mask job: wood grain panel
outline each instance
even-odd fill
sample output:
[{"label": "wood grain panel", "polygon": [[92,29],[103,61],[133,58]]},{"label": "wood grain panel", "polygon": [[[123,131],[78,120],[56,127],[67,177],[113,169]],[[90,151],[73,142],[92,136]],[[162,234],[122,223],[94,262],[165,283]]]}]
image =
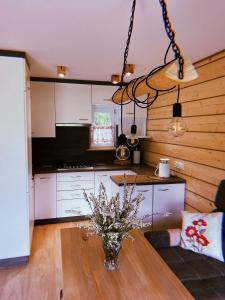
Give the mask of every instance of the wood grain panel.
[{"label": "wood grain panel", "polygon": [[201,83],[205,81],[212,80],[212,79],[220,77],[225,76],[225,57],[221,57],[220,59],[204,64],[201,65],[196,67],[199,76],[198,79],[194,80],[192,84],[191,80],[190,82],[185,84],[185,86],[190,86],[194,83],[195,85]]},{"label": "wood grain panel", "polygon": [[[185,122],[189,131],[204,132],[218,132],[225,133],[225,115],[215,115],[211,116],[201,116],[189,117],[185,117]],[[170,121],[170,119],[157,119],[153,120],[148,120],[147,125],[148,134],[150,137],[150,130],[156,131],[154,130],[166,131],[168,130],[168,126]]]},{"label": "wood grain panel", "polygon": [[199,212],[199,211],[186,203],[185,206],[185,210],[191,212]]},{"label": "wood grain panel", "polygon": [[188,204],[194,207],[200,211],[207,213],[211,212],[216,208],[213,202],[206,199],[190,191],[186,190],[186,204]]},{"label": "wood grain panel", "polygon": [[[197,178],[204,181],[217,186],[220,182],[222,178],[225,178],[225,170],[218,169],[213,167],[209,167],[204,165],[202,165],[181,159],[170,157],[170,166],[172,171],[174,171],[177,175],[182,174]],[[144,152],[144,158],[146,163],[154,166],[158,164],[159,160],[162,156],[162,155],[156,153],[148,152]],[[177,162],[178,160],[184,164],[184,170],[177,170],[174,165],[176,160]]]},{"label": "wood grain panel", "polygon": [[[190,211],[212,211],[215,192],[220,181],[225,178],[225,49],[215,55],[202,60],[196,63],[195,66],[199,74],[198,79],[185,85],[181,85],[180,100],[182,103],[182,115],[187,125],[188,131],[181,137],[175,138],[169,135],[167,129],[172,116],[172,104],[176,102],[177,91],[162,94],[152,107],[148,110],[147,135],[151,137],[150,141],[143,141],[142,145],[143,159],[147,164],[156,165],[161,157],[170,157],[171,169],[181,177],[185,178],[187,182],[186,187],[186,209]],[[174,166],[174,161],[180,161],[184,163],[184,170],[177,170]]]},{"label": "wood grain panel", "polygon": [[195,67],[197,68],[203,65],[214,62],[215,61],[225,57],[225,49],[222,50],[214,54],[200,60],[194,63]]},{"label": "wood grain panel", "polygon": [[[210,81],[204,82],[200,84],[193,86],[183,88],[180,92],[180,101],[181,103],[207,98],[224,95],[225,93],[225,77],[220,77],[222,78],[217,78]],[[176,102],[177,96],[177,89],[175,90],[165,94],[160,95],[158,99],[153,104],[150,108],[155,108],[164,106],[171,105]]]},{"label": "wood grain panel", "polygon": [[[187,102],[182,105],[182,117],[193,116],[215,115],[217,114],[225,114],[225,97],[224,95],[222,96],[196,101]],[[153,109],[148,110],[148,119],[160,119],[171,118],[172,116],[172,105]]]},{"label": "wood grain panel", "polygon": [[32,245],[31,256],[28,265],[6,270],[0,270],[0,300],[60,300],[60,291],[63,287],[62,280],[61,253],[61,248],[60,229],[74,227],[77,223],[72,222],[70,223],[65,223],[39,226],[35,226]]},{"label": "wood grain panel", "polygon": [[212,150],[198,149],[191,147],[176,145],[151,142],[149,145],[145,144],[144,147],[145,151],[148,151],[160,154],[166,156],[177,158],[199,163],[205,165],[214,167],[225,170],[225,157],[224,152]]},{"label": "wood grain panel", "polygon": [[225,151],[225,134],[223,133],[214,133],[190,132],[186,132],[183,136],[179,137],[172,137],[168,134],[167,130],[166,132],[160,131],[161,132],[154,131],[150,131],[150,135],[152,139],[152,141],[157,142],[171,143],[172,144],[189,146],[202,148],[207,149],[212,149],[216,150]]}]

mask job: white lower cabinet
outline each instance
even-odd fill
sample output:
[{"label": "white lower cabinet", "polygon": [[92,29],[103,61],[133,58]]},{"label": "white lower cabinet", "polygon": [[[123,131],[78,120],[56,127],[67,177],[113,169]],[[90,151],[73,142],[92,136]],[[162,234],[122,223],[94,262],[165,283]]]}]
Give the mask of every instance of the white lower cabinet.
[{"label": "white lower cabinet", "polygon": [[134,190],[133,197],[134,197],[139,194],[141,194],[144,199],[141,201],[137,216],[139,218],[144,218],[144,221],[148,222],[152,222],[152,215],[153,191],[153,186],[151,185],[145,186],[147,185],[137,185]]},{"label": "white lower cabinet", "polygon": [[[156,213],[156,215],[153,215],[153,230],[161,230],[180,227],[181,223],[181,211],[184,210],[185,186],[183,182],[178,184],[168,184],[154,185],[153,209],[153,213]],[[172,213],[168,216],[163,215],[167,212]]]},{"label": "white lower cabinet", "polygon": [[[131,195],[132,199],[136,197],[140,193],[144,199],[141,201],[138,212],[137,217],[140,218],[144,218],[144,221],[148,222],[152,222],[152,213],[153,207],[152,209],[153,199],[153,186],[151,185],[136,185],[133,190]],[[113,182],[111,184],[111,188],[114,194],[119,193],[121,201],[123,201],[124,193],[124,188],[123,186],[119,186]]]},{"label": "white lower cabinet", "polygon": [[90,214],[91,210],[86,201],[84,195],[84,190],[87,194],[92,193],[94,194],[94,172],[72,172],[70,173],[57,173],[57,194],[56,198],[57,206],[57,218],[77,216],[84,216]]},{"label": "white lower cabinet", "polygon": [[[118,186],[111,180],[110,176],[121,175],[134,175],[135,173],[130,170],[118,170],[120,171],[79,172],[40,174],[35,175],[35,220],[46,219],[79,216],[84,216],[90,214],[91,210],[86,201],[84,195],[84,191],[88,194],[93,194],[98,195],[100,183],[102,182],[105,186],[108,199],[115,195],[119,191],[122,200],[123,194],[123,186]],[[140,193],[144,198],[140,205],[138,217],[142,218],[147,215],[145,221],[152,222],[152,226],[153,230],[161,230],[171,228],[179,227],[181,220],[181,212],[184,208],[185,188],[185,183],[179,183],[175,184],[138,185],[134,188],[133,197]],[[166,212],[172,213],[168,216],[164,216]]]},{"label": "white lower cabinet", "polygon": [[56,176],[55,172],[50,174],[36,174],[34,178],[35,184],[35,220],[45,219],[56,218]]},{"label": "white lower cabinet", "polygon": [[[178,228],[181,222],[181,212],[184,208],[185,188],[185,183],[180,183],[178,184],[171,184],[149,185],[136,185],[132,198],[136,196],[140,192],[144,198],[140,205],[138,216],[140,218],[147,217],[143,220],[147,222],[152,222],[152,230],[161,230],[173,228]],[[123,188],[121,185],[120,187],[113,182],[112,185],[112,189],[114,193],[119,192],[121,199],[123,196]],[[172,214],[166,216],[167,212]],[[153,214],[151,216],[147,216]]]},{"label": "white lower cabinet", "polygon": [[118,170],[116,171],[104,171],[95,172],[95,195],[97,196],[99,192],[99,188],[101,183],[103,183],[104,187],[106,188],[106,192],[108,199],[115,195],[115,194],[112,187],[112,181],[110,177],[112,176],[121,175],[135,175],[136,173],[130,170]]}]

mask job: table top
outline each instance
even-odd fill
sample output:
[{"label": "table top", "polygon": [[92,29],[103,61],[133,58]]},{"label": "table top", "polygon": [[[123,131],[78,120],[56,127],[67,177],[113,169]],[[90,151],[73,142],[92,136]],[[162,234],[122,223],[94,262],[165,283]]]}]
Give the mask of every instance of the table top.
[{"label": "table top", "polygon": [[93,300],[117,300],[124,299],[135,300],[160,299],[164,300],[169,299],[177,300],[186,299],[194,299],[191,295],[154,249],[145,238],[141,232],[137,230],[132,231],[131,233],[135,240],[124,240],[122,244],[122,248],[119,255],[119,270],[112,272],[107,272],[103,266],[104,254],[101,241],[99,237],[95,235],[87,235],[85,229],[73,228],[61,229],[62,260],[64,300],[69,300],[80,299],[84,300],[88,299]]}]

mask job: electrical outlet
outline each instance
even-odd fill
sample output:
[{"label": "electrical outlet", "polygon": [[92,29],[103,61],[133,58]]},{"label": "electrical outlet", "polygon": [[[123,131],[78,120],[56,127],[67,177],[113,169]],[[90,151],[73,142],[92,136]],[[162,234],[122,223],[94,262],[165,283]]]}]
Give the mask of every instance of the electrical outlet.
[{"label": "electrical outlet", "polygon": [[178,169],[184,170],[184,163],[177,161],[175,161],[174,164],[175,168]]}]

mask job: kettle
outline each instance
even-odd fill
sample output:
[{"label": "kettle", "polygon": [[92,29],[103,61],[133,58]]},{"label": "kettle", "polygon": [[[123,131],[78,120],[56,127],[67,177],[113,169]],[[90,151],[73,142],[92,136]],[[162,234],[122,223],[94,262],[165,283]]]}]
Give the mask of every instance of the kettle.
[{"label": "kettle", "polygon": [[170,177],[170,169],[169,160],[171,159],[167,158],[160,158],[160,160],[159,164],[156,169],[155,172],[155,176],[162,177],[166,177],[164,178]]}]

